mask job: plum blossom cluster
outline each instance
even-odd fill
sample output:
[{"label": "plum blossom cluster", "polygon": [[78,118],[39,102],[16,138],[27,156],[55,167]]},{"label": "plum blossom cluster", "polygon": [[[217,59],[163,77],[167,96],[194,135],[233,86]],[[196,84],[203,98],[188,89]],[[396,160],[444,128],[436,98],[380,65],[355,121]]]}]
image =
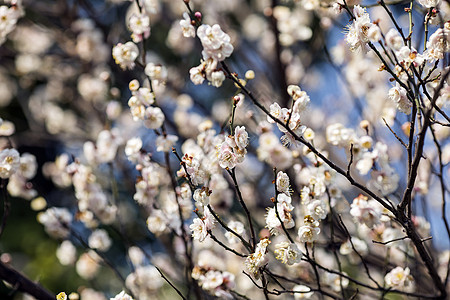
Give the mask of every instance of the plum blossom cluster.
[{"label": "plum blossom cluster", "polygon": [[378,142],[373,146],[373,140],[369,135],[365,135],[358,137],[357,133],[352,129],[344,127],[341,123],[336,123],[328,126],[326,130],[326,137],[328,142],[333,145],[345,148],[353,159],[354,166],[362,176],[370,173],[371,177],[369,184],[383,195],[388,195],[396,191],[399,180],[399,176],[389,162],[388,148],[386,144]]},{"label": "plum blossom cluster", "polygon": [[378,42],[381,38],[381,31],[379,27],[371,22],[369,14],[367,13],[365,9],[358,5],[353,8],[353,13],[354,19],[352,24],[348,26],[348,32],[346,36],[346,40],[350,47],[354,51],[360,49],[367,52],[367,42]]},{"label": "plum blossom cluster", "polygon": [[[100,292],[82,286],[75,295],[58,294],[60,299],[104,300],[108,294],[118,300],[174,298],[179,293],[187,298],[260,299],[263,294],[298,299],[327,297],[346,299],[359,294],[368,298],[412,296],[416,293],[413,276],[435,286],[425,290],[426,298],[445,298],[446,290],[440,287],[448,271],[450,253],[445,251],[433,262],[428,256],[441,241],[429,241],[431,225],[421,214],[434,213],[446,198],[445,191],[450,155],[448,121],[449,94],[448,67],[450,6],[445,1],[419,0],[425,10],[395,10],[393,19],[383,17],[389,10],[382,5],[366,10],[357,1],[327,2],[312,0],[270,3],[266,1],[108,0],[107,8],[120,13],[125,8],[129,42],[109,45],[120,29],[116,26],[102,26],[96,17],[74,21],[67,35],[58,29],[19,28],[11,35],[11,46],[21,50],[13,59],[17,73],[0,72],[0,105],[29,93],[27,101],[20,102],[35,125],[42,125],[52,136],[63,141],[66,153],[43,165],[43,172],[66,197],[52,196],[53,202],[38,198],[30,203],[47,233],[61,242],[55,254],[62,265],[73,267],[83,280],[99,283]],[[0,176],[11,195],[31,199],[38,195],[30,181],[38,170],[36,157],[12,149],[14,127],[6,122],[0,125],[5,147],[0,152]],[[329,94],[318,83],[328,82],[332,74],[323,75],[315,62],[327,56],[346,87]],[[341,20],[351,18],[345,38],[328,51],[326,35]],[[425,24],[429,34],[419,43],[415,42],[420,25],[407,29],[395,23],[399,13],[411,15],[411,24]],[[183,72],[183,64],[191,62],[191,49],[201,56],[201,64]],[[112,73],[117,67],[109,66],[108,53],[112,47],[113,60],[126,72]],[[361,117],[360,129],[343,126]],[[251,66],[258,72],[246,71],[244,79],[237,74]],[[7,0],[9,10],[21,1]],[[115,274],[123,283],[108,280]],[[205,81],[219,90],[201,86]],[[155,62],[164,58],[164,65]]]},{"label": "plum blossom cluster", "polygon": [[134,121],[142,121],[147,128],[152,129],[158,129],[163,125],[165,118],[164,114],[161,109],[157,106],[152,106],[155,102],[155,96],[153,92],[150,88],[144,87],[140,87],[139,81],[135,79],[131,81],[129,85],[132,95],[128,101],[128,105],[130,109]]},{"label": "plum blossom cluster", "polygon": [[[212,26],[203,24],[197,28],[197,36],[201,41],[203,48],[202,55],[203,59],[199,66],[191,68],[190,73],[190,77],[192,82],[197,85],[202,84],[206,78],[210,83],[212,85],[216,87],[220,87],[225,79],[225,72],[218,67],[219,63],[231,55],[234,49],[230,41],[230,36],[223,32],[220,25],[216,24]],[[195,37],[195,30],[192,24],[189,24],[189,15],[184,15],[185,19],[180,22],[185,37]]]},{"label": "plum blossom cluster", "polygon": [[135,65],[135,61],[139,55],[139,50],[136,44],[130,41],[131,42],[124,43],[126,44],[118,43],[112,50],[112,54],[115,61],[122,69],[133,69]]},{"label": "plum blossom cluster", "polygon": [[229,291],[235,288],[235,276],[231,273],[226,271],[222,271],[216,270],[208,266],[195,266],[192,271],[192,277],[199,282],[202,289],[213,295],[222,299],[233,299],[233,294]]},{"label": "plum blossom cluster", "polygon": [[269,262],[268,251],[268,247],[271,242],[268,238],[264,238],[260,240],[260,241],[256,246],[254,253],[251,254],[246,258],[245,263],[246,268],[250,271],[253,276],[258,279],[261,275],[261,268],[266,264]]},{"label": "plum blossom cluster", "polygon": [[410,270],[407,266],[406,268],[397,267],[393,269],[388,273],[387,273],[384,279],[387,285],[387,286],[395,288],[410,290],[413,285],[413,279],[411,275],[410,274]]},{"label": "plum blossom cluster", "polygon": [[22,0],[16,1],[9,1],[11,5],[1,5],[0,8],[0,45],[4,43],[9,33],[10,33],[14,30],[19,19],[24,16],[25,13],[22,4]]},{"label": "plum blossom cluster", "polygon": [[276,202],[274,198],[274,201],[277,207],[272,207],[267,209],[266,220],[266,226],[272,234],[276,235],[282,232],[283,228],[288,229],[295,227],[295,222],[291,213],[294,209],[290,195],[289,191],[290,187],[289,178],[287,174],[281,171],[278,171],[276,182],[277,186],[277,191],[280,192],[277,196]]},{"label": "plum blossom cluster", "polygon": [[[271,116],[267,116],[267,121],[272,124],[277,122],[271,118],[273,117],[281,121],[282,123],[287,125],[296,135],[301,136],[307,127],[301,124],[301,116],[308,106],[310,101],[310,99],[306,92],[301,90],[299,86],[294,85],[290,85],[287,90],[288,94],[292,97],[293,105],[291,109],[285,108],[281,108],[277,102],[271,104],[270,108],[270,112]],[[281,124],[277,123],[278,129],[285,134],[281,138],[283,145],[286,146],[291,144],[295,145],[298,144],[293,135]]]},{"label": "plum blossom cluster", "polygon": [[237,126],[234,130],[234,134],[226,137],[224,142],[217,146],[218,150],[218,160],[220,167],[227,169],[233,169],[238,163],[242,163],[244,160],[247,152],[246,148],[248,144],[248,134],[244,126]]}]

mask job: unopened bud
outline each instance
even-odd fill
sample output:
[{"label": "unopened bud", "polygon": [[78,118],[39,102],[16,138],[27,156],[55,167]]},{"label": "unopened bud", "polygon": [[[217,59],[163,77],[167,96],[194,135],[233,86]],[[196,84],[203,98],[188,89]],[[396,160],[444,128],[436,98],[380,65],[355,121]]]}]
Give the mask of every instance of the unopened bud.
[{"label": "unopened bud", "polygon": [[255,78],[255,72],[253,70],[249,70],[245,73],[245,77],[247,80],[251,80]]},{"label": "unopened bud", "polygon": [[135,80],[130,81],[129,86],[130,91],[137,91],[139,89],[140,85],[138,80],[137,79],[133,79]]}]

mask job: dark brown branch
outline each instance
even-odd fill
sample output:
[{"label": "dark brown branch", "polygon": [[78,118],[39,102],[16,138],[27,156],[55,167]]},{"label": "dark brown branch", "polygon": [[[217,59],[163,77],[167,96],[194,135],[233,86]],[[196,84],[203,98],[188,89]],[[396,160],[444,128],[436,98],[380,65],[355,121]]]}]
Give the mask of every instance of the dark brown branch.
[{"label": "dark brown branch", "polygon": [[0,279],[4,280],[13,286],[18,290],[22,292],[26,293],[40,300],[54,300],[56,296],[38,284],[34,282],[9,266],[0,261]]}]

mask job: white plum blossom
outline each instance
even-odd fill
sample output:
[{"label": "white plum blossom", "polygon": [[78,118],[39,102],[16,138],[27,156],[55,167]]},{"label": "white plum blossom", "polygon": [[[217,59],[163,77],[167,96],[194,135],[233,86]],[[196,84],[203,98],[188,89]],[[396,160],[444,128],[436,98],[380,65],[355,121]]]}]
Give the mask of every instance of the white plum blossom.
[{"label": "white plum blossom", "polygon": [[200,218],[196,218],[193,220],[193,224],[190,225],[190,229],[192,232],[192,238],[193,236],[194,240],[198,240],[199,242],[203,242],[207,236],[208,234],[208,229],[205,222],[201,219]]},{"label": "white plum blossom", "polygon": [[385,38],[385,40],[388,47],[395,51],[397,51],[405,45],[401,36],[397,30],[393,28],[392,28],[386,33]]},{"label": "white plum blossom", "polygon": [[237,126],[234,132],[234,136],[229,136],[225,138],[225,141],[220,144],[217,148],[218,158],[219,164],[222,168],[226,168],[231,169],[235,167],[237,163],[241,163],[245,159],[245,155],[247,152],[246,147],[248,144],[248,134],[244,126]]},{"label": "white plum blossom", "polygon": [[275,249],[274,253],[276,254],[276,259],[280,260],[283,263],[288,265],[292,265],[301,261],[301,253],[296,244],[294,243],[285,242],[281,242],[281,243],[275,245]]},{"label": "white plum blossom", "polygon": [[432,62],[435,60],[442,59],[444,58],[445,53],[450,52],[450,21],[445,24],[444,28],[438,28],[429,38],[427,42],[427,49],[423,55]]},{"label": "white plum blossom", "polygon": [[9,7],[5,5],[1,5],[0,8],[0,45],[4,43],[8,34],[12,32],[16,27],[17,22],[19,18],[23,16],[24,12],[22,8],[19,6],[13,6]]},{"label": "white plum blossom", "polygon": [[[160,289],[164,282],[159,273],[157,269],[152,265],[148,265],[144,266],[138,266],[133,273],[129,274],[126,279],[125,282],[126,287],[135,295],[137,299],[153,299],[156,292]],[[125,298],[125,300],[131,300],[133,299]],[[127,295],[124,296],[127,297]]]},{"label": "white plum blossom", "polygon": [[298,228],[298,236],[300,241],[302,242],[306,242],[310,243],[315,241],[320,233],[319,222],[315,220],[312,216],[307,215],[304,219],[304,224]]},{"label": "white plum blossom", "polygon": [[202,53],[204,61],[211,58],[217,61],[222,61],[231,55],[234,49],[230,41],[230,37],[225,33],[221,29],[220,25],[216,24],[212,26],[203,24],[197,28],[197,35],[202,43],[203,49]]},{"label": "white plum blossom", "polygon": [[168,152],[172,150],[172,148],[178,140],[178,136],[169,134],[165,135],[161,135],[156,138],[156,147],[157,145],[156,151],[164,152]]},{"label": "white plum blossom", "polygon": [[428,8],[430,8],[439,6],[441,2],[441,0],[420,0],[418,1],[423,7]]},{"label": "white plum blossom", "polygon": [[[343,288],[346,289],[349,284],[349,279],[345,277],[343,277],[337,274],[333,273],[326,273],[325,279],[326,281],[335,292],[340,292],[342,287]],[[346,272],[342,272],[343,274],[348,276]]]},{"label": "white plum blossom", "polygon": [[195,85],[199,85],[203,83],[205,79],[204,68],[203,64],[201,64],[201,65],[191,68],[189,72],[190,74],[190,78],[193,84],[194,83]]},{"label": "white plum blossom", "polygon": [[158,209],[154,209],[151,214],[147,219],[146,223],[149,230],[151,232],[157,236],[158,236],[165,232],[168,228],[168,223],[169,219],[163,211]]},{"label": "white plum blossom", "polygon": [[220,70],[219,71],[215,71],[211,73],[211,81],[210,81],[212,86],[216,87],[220,87],[225,79],[226,78],[224,72]]},{"label": "white plum blossom", "polygon": [[10,148],[12,149],[3,149],[0,153],[0,178],[1,178],[5,179],[10,177],[19,169],[20,165],[20,155],[18,151],[17,150]]},{"label": "white plum blossom", "polygon": [[163,83],[166,81],[168,74],[167,68],[164,66],[159,64],[149,63],[148,63],[145,68],[145,74],[154,82],[159,83]]},{"label": "white plum blossom", "polygon": [[304,299],[308,299],[312,297],[314,293],[315,292],[312,292],[310,288],[304,285],[296,285],[295,287],[294,285],[293,291],[295,291],[298,293],[294,293],[294,298],[295,300]]},{"label": "white plum blossom", "polygon": [[128,42],[124,44],[120,43],[113,47],[112,54],[115,61],[122,69],[133,69],[135,65],[135,61],[139,54],[139,50],[137,46],[137,45],[132,42]]},{"label": "white plum blossom", "polygon": [[320,220],[325,219],[328,213],[328,207],[326,203],[324,201],[320,200],[316,200],[312,201],[307,205],[306,210],[307,214],[312,216],[315,220]]},{"label": "white plum blossom", "polygon": [[91,234],[88,240],[89,247],[93,249],[96,249],[103,252],[108,251],[112,244],[112,241],[106,231],[102,229],[97,229]]},{"label": "white plum blossom", "polygon": [[138,158],[140,154],[141,148],[142,150],[143,143],[140,137],[135,137],[128,140],[125,147],[125,153],[129,160],[133,162],[137,161]]},{"label": "white plum blossom", "polygon": [[133,300],[133,298],[124,291],[122,291],[113,298],[110,298],[110,300]]},{"label": "white plum blossom", "polygon": [[268,245],[272,242],[267,238],[264,238],[260,240],[260,241],[256,246],[255,252],[251,254],[246,258],[245,263],[246,268],[256,277],[254,278],[259,278],[260,275],[259,268],[265,265],[268,261],[267,253],[267,249]]},{"label": "white plum blossom", "polygon": [[235,130],[234,131],[234,138],[236,147],[237,147],[241,150],[245,149],[247,147],[248,143],[248,134],[244,126],[236,126]]},{"label": "white plum blossom", "polygon": [[56,252],[56,255],[59,261],[62,265],[71,265],[75,263],[76,259],[76,248],[70,241],[66,240],[61,243]]},{"label": "white plum blossom", "polygon": [[287,174],[281,171],[279,171],[277,175],[276,181],[277,191],[281,193],[285,193],[286,195],[290,195],[290,182],[289,178]]},{"label": "white plum blossom", "polygon": [[[245,232],[244,224],[238,221],[230,221],[227,225],[229,228],[241,236],[244,236]],[[228,231],[225,234],[225,236],[230,244],[235,244],[239,242],[240,240],[237,236],[232,233]]]},{"label": "white plum blossom", "polygon": [[129,27],[132,32],[132,38],[135,43],[137,43],[141,42],[144,38],[148,38],[150,35],[150,19],[148,15],[139,13],[133,13],[130,18],[129,21]]},{"label": "white plum blossom", "polygon": [[193,196],[194,200],[202,206],[204,206],[208,205],[210,200],[209,197],[212,191],[205,187],[204,187],[200,189],[196,189]]},{"label": "white plum blossom", "polygon": [[185,37],[195,37],[195,27],[191,24],[191,20],[188,14],[186,12],[182,14],[184,19],[179,22],[180,25],[182,29],[183,35]]},{"label": "white plum blossom", "polygon": [[351,205],[350,213],[355,219],[358,223],[364,224],[368,227],[371,228],[378,224],[380,220],[382,212],[382,208],[379,203],[372,199],[369,200],[368,198],[362,195],[360,195],[354,199]]},{"label": "white plum blossom", "polygon": [[46,232],[53,237],[58,238],[67,238],[70,234],[70,230],[69,226],[73,218],[71,214],[68,209],[64,208],[53,207],[48,209],[44,212],[38,214],[37,218],[40,223],[44,225]]},{"label": "white plum blossom", "polygon": [[[291,203],[291,197],[283,193],[277,196],[277,206],[272,208],[268,209],[266,216],[266,226],[270,231],[271,233],[275,235],[282,231],[282,226],[280,220],[280,218],[283,223],[285,228],[288,229],[295,227],[295,222],[292,217],[291,212],[294,208]],[[276,215],[278,211],[278,216]]]},{"label": "white plum blossom", "polygon": [[[354,5],[353,12],[355,18],[353,23],[346,28],[348,28],[348,32],[346,36],[346,40],[352,50],[354,51],[360,48],[367,52],[367,43],[372,40],[369,38],[379,37],[378,33],[373,33],[374,29],[371,30],[371,28],[378,25],[371,23],[369,14],[367,13],[365,9],[358,5]],[[368,35],[371,33],[371,36]]]},{"label": "white plum blossom", "polygon": [[407,266],[406,268],[397,267],[393,269],[384,277],[386,285],[390,287],[402,289],[402,288],[410,286],[412,284],[413,280],[412,276],[410,274],[410,270]]},{"label": "white plum blossom", "polygon": [[162,111],[159,107],[149,107],[145,110],[145,114],[146,120],[145,118],[144,125],[148,128],[153,129],[157,129],[161,127],[165,119],[164,113]]},{"label": "white plum blossom", "polygon": [[89,280],[93,278],[98,272],[100,267],[99,260],[100,262],[100,257],[92,250],[89,251],[81,255],[76,263],[76,270],[79,276],[83,278],[84,279]]}]

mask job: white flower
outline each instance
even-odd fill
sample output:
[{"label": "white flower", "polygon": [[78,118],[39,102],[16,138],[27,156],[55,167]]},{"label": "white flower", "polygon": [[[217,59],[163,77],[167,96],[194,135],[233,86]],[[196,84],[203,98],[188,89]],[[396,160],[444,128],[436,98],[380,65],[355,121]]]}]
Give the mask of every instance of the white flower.
[{"label": "white flower", "polygon": [[23,12],[23,10],[16,6],[12,7],[8,7],[8,6],[4,5],[0,6],[0,45],[6,40],[6,36],[15,29],[18,19],[22,16]]},{"label": "white flower", "polygon": [[222,30],[218,24],[211,26],[203,24],[197,30],[197,34],[203,46],[203,52],[202,50],[203,59],[207,60],[208,58],[212,58],[217,61],[222,61],[226,58],[230,56],[234,49],[230,42],[230,37],[225,33]]},{"label": "white flower", "polygon": [[204,187],[201,189],[196,189],[193,196],[194,200],[202,206],[204,206],[208,205],[210,200],[209,197],[211,193],[211,192],[208,188]]},{"label": "white flower", "polygon": [[[244,224],[238,221],[230,221],[227,225],[229,228],[241,236],[243,236],[245,232]],[[225,236],[230,244],[235,244],[239,242],[240,241],[238,237],[232,233],[228,231],[225,234]]]},{"label": "white flower", "polygon": [[293,291],[295,291],[299,293],[294,293],[294,298],[295,300],[302,299],[307,299],[311,298],[314,293],[315,292],[311,292],[311,289],[308,287],[304,285],[296,285],[295,287],[294,285]]},{"label": "white flower", "polygon": [[203,242],[208,234],[207,229],[205,223],[202,219],[198,218],[196,218],[193,220],[193,224],[190,225],[190,229],[192,232],[192,237],[195,239],[193,240],[198,240],[199,242]]},{"label": "white flower", "polygon": [[290,195],[289,188],[290,190],[290,182],[289,178],[287,174],[281,171],[279,171],[277,175],[276,183],[277,185],[277,190],[282,193],[285,193],[286,195]]},{"label": "white flower", "polygon": [[69,227],[72,220],[72,214],[65,208],[61,208],[53,207],[48,209],[44,212],[38,214],[37,218],[40,223],[44,225],[46,232],[50,235],[57,238],[65,238],[70,235],[70,231]]},{"label": "white flower", "polygon": [[148,128],[152,129],[156,129],[161,127],[165,119],[164,113],[162,111],[159,107],[148,107],[145,112],[146,120],[144,121],[144,125]]},{"label": "white flower", "polygon": [[215,87],[220,87],[225,79],[225,75],[223,71],[219,70],[221,71],[215,71],[211,73],[211,85],[213,85]]},{"label": "white flower", "polygon": [[228,168],[231,169],[235,167],[237,163],[237,159],[236,155],[231,147],[225,142],[224,142],[219,146],[218,153],[218,159],[220,167],[224,168]]},{"label": "white flower", "polygon": [[203,83],[205,79],[204,65],[203,64],[199,65],[199,66],[191,68],[189,72],[191,81],[196,85],[199,85]]},{"label": "white flower", "polygon": [[369,41],[368,33],[372,26],[377,26],[370,22],[370,18],[369,15],[364,8],[360,7],[359,5],[355,5],[353,11],[355,18],[354,22],[348,26],[348,32],[346,36],[346,40],[352,50],[354,51],[361,47],[365,52],[367,50],[366,45]]},{"label": "white flower", "polygon": [[386,33],[385,40],[388,47],[395,51],[397,51],[405,45],[401,36],[396,29],[392,28]]},{"label": "white flower", "polygon": [[371,169],[376,158],[376,156],[372,153],[374,152],[364,152],[362,155],[361,159],[358,160],[355,167],[361,175],[366,175]]},{"label": "white flower", "polygon": [[0,152],[0,177],[4,179],[8,178],[18,170],[20,165],[20,156],[18,151],[14,149],[5,149]]},{"label": "white flower", "polygon": [[138,137],[136,137],[129,139],[126,144],[125,153],[129,160],[134,162],[135,161],[136,161],[139,156],[139,154],[143,144],[142,140]]},{"label": "white flower", "polygon": [[[349,279],[341,276],[337,274],[333,273],[326,273],[326,282],[328,282],[328,283],[335,292],[339,292],[341,291],[341,287],[345,289],[348,285],[349,283]],[[343,272],[341,272],[345,275],[347,275],[347,273]]]},{"label": "white flower", "polygon": [[419,3],[426,8],[430,8],[439,6],[441,2],[441,0],[419,0]]},{"label": "white flower", "polygon": [[410,269],[407,267],[404,269],[400,267],[397,267],[393,269],[385,276],[385,282],[387,286],[397,288],[401,288],[409,286],[412,283],[413,279],[411,275],[410,274]]},{"label": "white flower", "polygon": [[133,300],[133,298],[129,295],[124,292],[126,291],[122,291],[113,298],[110,298],[110,300]]},{"label": "white flower", "polygon": [[79,276],[83,278],[88,280],[91,279],[98,273],[100,265],[98,264],[99,256],[92,250],[88,251],[90,252],[84,253],[79,257],[79,258],[76,264],[76,270]]},{"label": "white flower", "polygon": [[429,38],[427,42],[427,49],[424,54],[430,61],[432,61],[444,58],[444,54],[450,51],[450,23],[447,22],[446,27],[442,28],[438,28]]},{"label": "white flower", "polygon": [[381,31],[379,27],[375,25],[371,26],[370,26],[367,32],[367,36],[370,41],[372,42],[376,42],[380,41],[381,37]]},{"label": "white flower", "polygon": [[[282,117],[282,112],[281,108],[278,103],[274,102],[274,103],[270,105],[269,109],[270,115],[271,115],[277,119],[280,119],[281,115]],[[276,122],[271,118],[268,115],[267,117],[267,121],[272,124]]]},{"label": "white flower", "polygon": [[280,260],[283,263],[288,265],[292,265],[301,261],[301,258],[300,251],[295,243],[283,242],[280,243],[276,245],[275,246],[276,250],[274,252],[276,255],[276,259]]},{"label": "white flower", "polygon": [[[126,287],[139,299],[153,299],[156,292],[160,289],[164,282],[160,274],[156,268],[152,265],[146,265],[137,267],[134,272],[128,275],[125,281]],[[129,296],[125,294],[123,300],[133,300]],[[122,300],[121,298],[118,299]]]},{"label": "white flower", "polygon": [[59,261],[62,265],[70,265],[75,263],[76,259],[76,248],[70,241],[66,240],[61,243],[56,252],[56,255]]},{"label": "white flower", "polygon": [[268,245],[272,242],[267,238],[262,238],[256,247],[255,252],[248,256],[245,261],[245,265],[250,272],[257,278],[259,278],[260,274],[259,272],[259,268],[265,265],[268,261],[268,259],[266,255]]},{"label": "white flower", "polygon": [[206,290],[213,290],[218,287],[223,283],[223,277],[221,272],[219,271],[210,270],[204,275],[205,277],[203,280],[202,288]]},{"label": "white flower", "polygon": [[412,105],[411,101],[408,99],[407,95],[407,91],[402,87],[397,82],[395,87],[392,87],[389,91],[389,98],[397,104],[397,108],[402,112],[406,114],[410,114]]},{"label": "white flower", "polygon": [[234,131],[234,138],[236,145],[240,150],[245,149],[248,144],[248,134],[245,129],[245,126],[237,126]]},{"label": "white flower", "polygon": [[138,56],[139,54],[139,50],[137,46],[137,45],[132,42],[128,42],[124,44],[120,43],[113,47],[112,54],[115,61],[122,69],[130,69],[134,68],[135,64],[134,62]]},{"label": "white flower", "polygon": [[145,38],[149,37],[150,33],[150,19],[148,15],[144,14],[139,14],[133,13],[130,18],[129,21],[129,27],[132,32],[132,37],[134,42],[136,43],[140,42],[144,38]]},{"label": "white flower", "polygon": [[32,178],[36,175],[37,167],[36,157],[34,155],[27,153],[23,153],[20,157],[20,163],[19,167],[18,172],[21,176],[27,179],[31,179]]},{"label": "white flower", "polygon": [[314,200],[308,204],[306,208],[307,214],[312,216],[315,220],[318,220],[325,219],[328,213],[328,209],[327,206],[324,201],[320,200]]},{"label": "white flower", "polygon": [[148,63],[145,68],[145,74],[149,77],[150,77],[152,81],[155,81],[159,83],[167,81],[166,80],[168,75],[167,68],[164,66],[157,64],[152,63]]},{"label": "white flower", "polygon": [[373,199],[369,200],[366,196],[360,195],[354,199],[351,205],[350,213],[355,219],[358,223],[364,224],[370,228],[374,226],[379,222],[382,212],[381,205]]},{"label": "white flower", "polygon": [[108,250],[111,246],[112,242],[108,234],[105,230],[101,229],[96,229],[90,236],[88,240],[89,247],[93,249],[97,249],[100,251],[104,252]]},{"label": "white flower", "polygon": [[298,231],[298,235],[301,242],[306,242],[310,243],[315,241],[317,238],[320,232],[320,228],[311,226],[309,225],[304,225],[300,227]]},{"label": "white flower", "polygon": [[135,267],[142,265],[145,259],[145,255],[143,251],[138,247],[137,246],[133,246],[128,249],[128,256]]},{"label": "white flower", "polygon": [[183,15],[184,19],[179,22],[183,32],[183,36],[186,37],[195,37],[195,27],[191,24],[191,20],[188,14],[185,12]]},{"label": "white flower", "polygon": [[167,152],[171,151],[173,149],[172,148],[178,140],[178,138],[177,136],[168,134],[168,135],[165,136],[163,135],[158,136],[156,140],[156,147],[157,145],[156,151]]},{"label": "white flower", "polygon": [[146,223],[149,230],[151,232],[157,236],[158,236],[163,233],[168,229],[168,218],[164,213],[164,212],[158,209],[154,209],[151,214],[147,219]]}]

